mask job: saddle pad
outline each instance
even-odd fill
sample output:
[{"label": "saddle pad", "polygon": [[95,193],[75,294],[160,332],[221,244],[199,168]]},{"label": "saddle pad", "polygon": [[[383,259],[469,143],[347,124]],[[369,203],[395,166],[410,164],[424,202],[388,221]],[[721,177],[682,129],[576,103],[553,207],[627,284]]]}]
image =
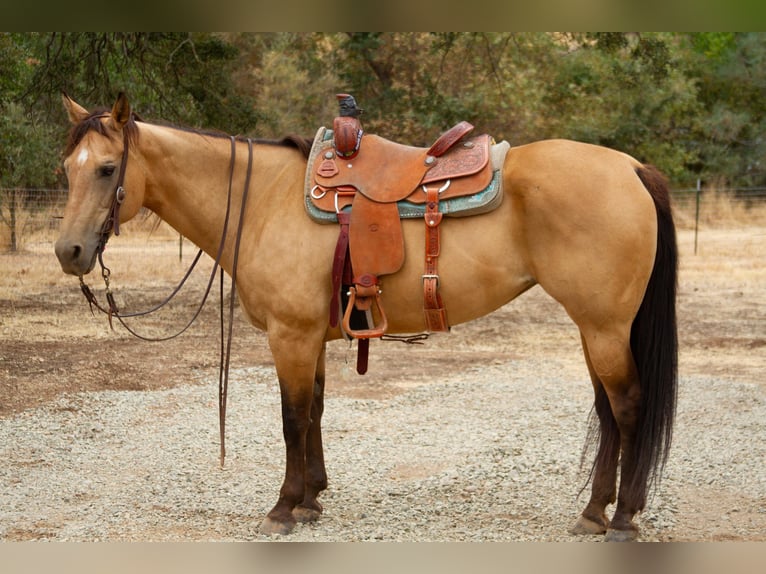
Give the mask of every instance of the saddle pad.
[{"label": "saddle pad", "polygon": [[[491,177],[486,187],[475,194],[452,198],[446,197],[439,202],[440,211],[447,216],[467,216],[490,212],[501,204],[503,195],[502,184],[502,168],[506,154],[511,145],[504,141],[490,146]],[[326,211],[318,208],[312,200],[312,194],[319,195],[325,192],[315,184],[315,165],[319,156],[332,148],[333,131],[321,126],[315,137],[311,152],[309,156],[304,184],[304,201],[308,215],[317,223],[338,223],[335,211]],[[404,199],[397,202],[400,218],[414,218],[423,217],[425,213],[425,192],[422,201],[416,194],[411,198]],[[346,205],[340,208],[346,212],[350,211],[350,206]],[[335,194],[334,190],[328,190],[328,194]]]}]

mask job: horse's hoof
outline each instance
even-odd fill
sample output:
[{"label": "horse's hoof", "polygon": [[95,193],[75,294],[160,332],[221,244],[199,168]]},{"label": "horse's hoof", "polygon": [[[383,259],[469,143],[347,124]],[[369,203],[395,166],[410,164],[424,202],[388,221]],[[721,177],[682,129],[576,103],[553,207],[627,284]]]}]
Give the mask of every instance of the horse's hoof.
[{"label": "horse's hoof", "polygon": [[317,521],[321,515],[321,511],[307,507],[298,505],[293,509],[292,514],[296,521],[302,523],[308,523]]},{"label": "horse's hoof", "polygon": [[576,535],[602,535],[607,532],[607,526],[603,524],[588,518],[580,514],[574,526],[570,529],[569,533]]},{"label": "horse's hoof", "polygon": [[635,540],[638,536],[638,530],[636,529],[620,530],[611,528],[607,530],[604,540],[607,542],[630,542]]},{"label": "horse's hoof", "polygon": [[293,529],[295,525],[295,520],[284,522],[279,522],[267,516],[262,522],[259,528],[259,533],[267,535],[272,535],[276,534],[285,535],[289,534]]}]

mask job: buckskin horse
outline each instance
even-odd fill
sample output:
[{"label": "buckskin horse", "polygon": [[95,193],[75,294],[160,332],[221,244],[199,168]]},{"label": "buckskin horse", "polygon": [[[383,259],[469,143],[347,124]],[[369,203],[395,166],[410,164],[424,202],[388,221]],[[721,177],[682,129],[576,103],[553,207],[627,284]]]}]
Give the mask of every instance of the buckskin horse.
[{"label": "buckskin horse", "polygon": [[[502,166],[503,201],[491,212],[471,217],[445,217],[440,226],[439,289],[451,325],[466,322],[493,311],[537,284],[563,306],[578,328],[595,395],[593,420],[598,450],[591,471],[591,497],[570,532],[581,534],[604,534],[607,540],[634,540],[639,533],[634,518],[645,506],[648,491],[663,469],[671,442],[677,390],[677,339],[675,309],[677,250],[667,182],[658,170],[614,149],[564,140],[548,140],[510,148]],[[241,307],[250,323],[267,333],[280,386],[286,459],[285,474],[277,502],[260,524],[261,533],[289,533],[297,523],[318,520],[323,509],[317,497],[327,486],[321,433],[326,342],[343,337],[341,325],[330,325],[333,255],[338,239],[338,226],[316,224],[306,213],[304,186],[308,151],[294,141],[256,141],[155,124],[138,119],[124,94],[120,94],[113,106],[91,113],[64,94],[64,103],[73,126],[63,158],[70,190],[55,251],[64,272],[81,278],[92,270],[108,236],[146,207],[217,260],[229,275],[235,274]],[[405,256],[401,269],[383,278],[388,332],[404,334],[424,331],[423,294],[423,219],[401,221]],[[242,224],[222,231],[230,211]],[[249,187],[250,196],[240,215],[241,200]],[[611,521],[606,514],[607,506],[617,502]]]}]

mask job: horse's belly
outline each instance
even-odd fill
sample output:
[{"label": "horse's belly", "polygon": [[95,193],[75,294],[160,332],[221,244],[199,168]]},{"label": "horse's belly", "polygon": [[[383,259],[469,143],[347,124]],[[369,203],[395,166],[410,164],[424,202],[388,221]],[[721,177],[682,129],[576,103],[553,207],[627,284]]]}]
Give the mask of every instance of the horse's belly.
[{"label": "horse's belly", "polygon": [[[440,227],[441,250],[438,259],[439,289],[450,325],[462,323],[485,315],[505,304],[534,285],[535,281],[527,271],[516,243],[508,204],[489,214],[464,218],[445,218]],[[425,329],[423,314],[423,278],[425,263],[425,224],[421,221],[404,221],[405,247],[405,263],[398,273],[380,278],[383,302],[392,333],[417,332]]]}]

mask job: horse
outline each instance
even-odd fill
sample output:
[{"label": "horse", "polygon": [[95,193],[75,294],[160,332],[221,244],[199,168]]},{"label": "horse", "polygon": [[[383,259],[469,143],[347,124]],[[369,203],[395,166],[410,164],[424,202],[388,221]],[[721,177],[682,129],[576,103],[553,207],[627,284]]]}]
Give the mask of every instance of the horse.
[{"label": "horse", "polygon": [[[537,284],[562,306],[579,330],[585,360],[595,394],[590,423],[597,452],[589,472],[590,498],[569,532],[624,542],[638,538],[637,516],[646,506],[647,492],[661,476],[671,444],[677,392],[677,335],[675,307],[678,255],[667,180],[658,169],[615,149],[561,139],[539,141],[512,147],[505,157],[502,173],[504,198],[495,210],[481,215],[443,219],[439,274],[441,295],[452,325],[490,314]],[[81,279],[91,271],[113,229],[146,207],[212,257],[235,279],[241,308],[249,322],[266,333],[279,381],[286,460],[284,479],[276,502],[260,524],[261,534],[289,534],[298,522],[317,521],[324,510],[317,497],[329,485],[323,454],[321,422],[324,408],[326,344],[344,335],[328,321],[332,284],[331,271],[338,227],[316,223],[306,215],[303,193],[308,151],[294,139],[265,141],[143,121],[133,112],[127,97],[121,93],[112,106],[90,112],[63,93],[63,102],[72,126],[62,162],[69,182],[68,198],[55,251],[63,271]],[[390,333],[421,333],[425,328],[422,305],[423,221],[403,220],[405,259],[401,270],[383,278]],[[230,211],[243,225],[222,232]],[[113,194],[119,177],[119,209],[115,214]],[[246,204],[241,201],[247,189],[251,192]],[[616,503],[611,519],[606,507]]]}]

